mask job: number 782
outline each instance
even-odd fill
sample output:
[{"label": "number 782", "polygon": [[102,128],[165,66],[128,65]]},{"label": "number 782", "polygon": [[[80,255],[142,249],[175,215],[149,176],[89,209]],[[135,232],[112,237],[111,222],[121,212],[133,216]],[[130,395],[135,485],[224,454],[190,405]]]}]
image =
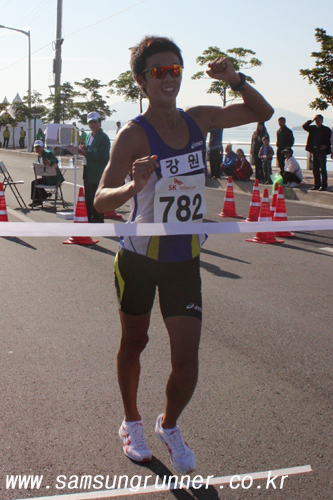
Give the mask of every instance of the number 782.
[{"label": "number 782", "polygon": [[199,220],[203,218],[203,213],[199,213],[200,207],[201,209],[202,199],[201,195],[198,193],[193,197],[193,201],[188,195],[180,195],[177,199],[173,196],[168,196],[160,197],[159,200],[162,203],[167,203],[167,204],[163,213],[163,223],[168,223],[168,216],[171,209],[176,199],[177,209],[175,213],[176,219],[181,222],[185,222],[190,220]]}]

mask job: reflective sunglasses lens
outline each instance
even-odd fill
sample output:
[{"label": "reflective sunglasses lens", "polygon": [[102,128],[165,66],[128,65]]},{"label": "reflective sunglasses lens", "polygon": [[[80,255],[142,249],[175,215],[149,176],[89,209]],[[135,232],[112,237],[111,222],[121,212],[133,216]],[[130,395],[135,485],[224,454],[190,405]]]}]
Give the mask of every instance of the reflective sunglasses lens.
[{"label": "reflective sunglasses lens", "polygon": [[169,72],[173,77],[177,77],[181,75],[182,71],[182,67],[179,65],[172,65],[170,66],[162,66],[156,67],[151,70],[150,69],[149,75],[151,78],[158,79],[164,79],[167,73]]}]

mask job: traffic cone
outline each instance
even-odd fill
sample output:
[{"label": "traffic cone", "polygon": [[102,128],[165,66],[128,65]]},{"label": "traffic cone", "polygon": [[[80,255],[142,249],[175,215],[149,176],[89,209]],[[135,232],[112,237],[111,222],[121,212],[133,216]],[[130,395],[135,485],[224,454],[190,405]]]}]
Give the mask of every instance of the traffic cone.
[{"label": "traffic cone", "polygon": [[276,209],[277,197],[279,188],[279,184],[276,182],[274,185],[274,189],[271,206],[271,212],[272,218],[274,217],[275,209]]},{"label": "traffic cone", "polygon": [[253,187],[253,191],[249,209],[248,217],[247,217],[246,221],[251,222],[257,222],[259,216],[261,204],[259,185],[259,181],[260,180],[256,179]]},{"label": "traffic cone", "polygon": [[236,214],[235,202],[233,188],[232,178],[231,175],[228,179],[228,181],[227,188],[222,211],[220,214],[215,214],[216,216],[225,217],[240,218],[244,218],[241,216]]},{"label": "traffic cone", "polygon": [[[286,221],[288,220],[286,211],[286,207],[284,195],[284,191],[283,186],[279,186],[277,198],[277,201],[276,208],[273,220],[276,221]],[[275,232],[275,235],[278,236],[282,237],[289,238],[295,237],[295,233],[287,231],[283,231],[281,232]]]},{"label": "traffic cone", "polygon": [[116,210],[111,210],[104,213],[104,219],[122,219],[122,215],[116,212]]},{"label": "traffic cone", "polygon": [[6,207],[5,196],[3,187],[3,183],[0,183],[0,222],[8,222],[8,216]]},{"label": "traffic cone", "polygon": [[[88,223],[87,211],[86,207],[83,187],[80,187],[77,201],[75,214],[74,219],[74,223]],[[92,240],[91,236],[86,237],[82,237],[74,236],[76,237],[71,237],[67,240],[62,243],[65,244],[70,244],[89,245],[97,244],[99,240]]]},{"label": "traffic cone", "polygon": [[[269,189],[265,188],[261,206],[259,218],[259,222],[267,222],[272,221],[269,199],[268,190]],[[273,244],[282,243],[285,241],[276,239],[273,232],[257,232],[255,237],[251,239],[246,239],[246,241],[259,243],[266,244]]]}]

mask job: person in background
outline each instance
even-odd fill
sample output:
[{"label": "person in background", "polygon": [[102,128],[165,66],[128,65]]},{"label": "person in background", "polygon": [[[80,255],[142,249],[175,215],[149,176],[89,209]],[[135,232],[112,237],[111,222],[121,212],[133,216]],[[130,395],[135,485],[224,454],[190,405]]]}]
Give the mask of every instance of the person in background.
[{"label": "person in background", "polygon": [[236,150],[237,158],[235,168],[233,172],[233,178],[239,180],[249,180],[253,173],[253,170],[249,162],[246,158],[242,149],[238,149]]},{"label": "person in background", "polygon": [[3,148],[8,148],[9,140],[10,136],[10,132],[8,128],[8,126],[6,126],[4,131],[3,133],[3,137],[4,141],[3,142]]},{"label": "person in background", "polygon": [[25,146],[25,141],[26,133],[23,128],[23,126],[20,127],[19,142],[20,147],[22,150]]},{"label": "person in background", "polygon": [[222,129],[214,128],[209,131],[210,135],[208,150],[209,150],[209,155],[211,174],[211,178],[215,179],[220,178],[220,171],[222,160],[222,154],[223,150],[222,145]]},{"label": "person in background", "polygon": [[[37,154],[38,154],[37,163],[41,163],[45,165],[51,165],[58,164],[58,161],[54,154],[50,150],[44,149],[44,143],[40,140],[36,140],[34,143],[34,148]],[[65,180],[63,176],[57,166],[57,176],[52,176],[42,177],[36,180],[33,180],[31,184],[31,198],[33,201],[34,195],[34,188],[40,184],[54,185],[58,182],[58,178],[61,183]],[[33,208],[34,207],[42,204],[47,198],[51,196],[51,193],[47,193],[44,188],[36,188],[35,197],[35,201],[28,205]]]},{"label": "person in background", "polygon": [[[305,149],[313,155],[313,168],[314,186],[311,190],[327,191],[327,174],[326,159],[327,155],[331,154],[331,130],[327,127],[323,125],[323,116],[318,114],[314,118],[313,120],[309,120],[302,125],[303,129],[308,132],[308,137]],[[316,125],[311,125],[314,121]]]},{"label": "person in background", "polygon": [[259,182],[263,182],[264,177],[263,175],[262,162],[259,156],[259,152],[261,147],[263,143],[262,140],[264,136],[269,136],[266,128],[264,122],[258,122],[256,129],[252,135],[251,144],[251,152],[252,160],[251,164],[255,164],[255,178],[259,180]]},{"label": "person in background", "polygon": [[118,133],[121,128],[121,123],[122,122],[118,121],[116,123],[116,134]]},{"label": "person in background", "polygon": [[221,166],[222,174],[226,175],[227,176],[232,176],[236,163],[237,157],[236,153],[232,150],[232,145],[228,144],[225,149],[226,153],[225,158]]},{"label": "person in background", "polygon": [[283,116],[278,119],[279,128],[277,131],[277,140],[276,144],[277,148],[277,158],[278,164],[280,171],[281,176],[284,171],[285,156],[283,152],[284,148],[291,148],[294,143],[294,138],[292,130],[286,126],[286,120]]},{"label": "person in background", "polygon": [[81,143],[80,142],[80,135],[79,131],[76,127],[76,122],[73,122],[72,126],[74,127],[71,130],[71,144],[74,144],[75,140],[75,131],[76,129],[77,139],[77,144]]},{"label": "person in background", "polygon": [[107,134],[101,129],[101,116],[95,111],[88,114],[87,121],[89,127],[91,131],[87,136],[84,146],[81,146],[78,151],[84,156],[83,163],[83,174],[85,198],[87,210],[88,221],[91,223],[104,223],[104,213],[98,213],[94,207],[94,197],[104,170],[109,161],[110,151],[110,140]]},{"label": "person in background", "polygon": [[288,147],[283,150],[283,154],[285,155],[285,165],[284,172],[281,174],[283,178],[283,185],[291,187],[298,187],[302,183],[303,179],[302,171],[300,166],[296,159],[293,156],[293,152],[292,148]]},{"label": "person in background", "polygon": [[81,132],[80,135],[79,142],[83,144],[84,146],[87,136],[87,135],[83,128],[82,128],[80,132]]},{"label": "person in background", "polygon": [[36,136],[36,140],[39,140],[43,142],[44,145],[45,141],[45,135],[41,128],[39,128],[37,133]]},{"label": "person in background", "polygon": [[259,158],[261,159],[262,163],[263,172],[264,178],[264,184],[271,184],[273,183],[270,176],[271,176],[272,172],[271,164],[274,153],[274,152],[273,148],[269,145],[269,138],[267,135],[262,138],[263,144],[260,149],[259,154]]}]

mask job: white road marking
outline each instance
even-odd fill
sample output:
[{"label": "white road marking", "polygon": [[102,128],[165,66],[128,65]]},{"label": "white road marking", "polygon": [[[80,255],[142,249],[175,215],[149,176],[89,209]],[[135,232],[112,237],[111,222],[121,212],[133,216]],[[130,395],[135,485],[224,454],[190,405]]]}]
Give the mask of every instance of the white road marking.
[{"label": "white road marking", "polygon": [[324,248],[319,248],[319,250],[323,250],[325,251],[332,252],[333,254],[333,247],[322,247]]},{"label": "white road marking", "polygon": [[[180,489],[178,483],[175,488],[175,483],[169,483],[171,484],[156,488],[156,485],[142,487],[135,491],[130,488],[118,489],[114,490],[96,491],[81,493],[48,496],[25,499],[23,500],[97,500],[105,498],[112,498],[135,495],[153,493],[175,489]],[[233,484],[241,482],[245,478],[251,476],[253,480],[273,478],[274,476],[281,477],[312,472],[312,469],[310,465],[302,466],[276,470],[227,476],[218,477],[209,479],[209,485],[215,485],[230,484],[231,480],[233,480]],[[207,484],[208,479],[204,479],[202,483],[195,481],[195,487],[198,488],[199,484],[203,484],[204,488]],[[185,486],[192,487],[192,481],[188,485],[184,480]],[[185,489],[183,484],[181,489]],[[161,486],[159,481],[159,486]]]}]

